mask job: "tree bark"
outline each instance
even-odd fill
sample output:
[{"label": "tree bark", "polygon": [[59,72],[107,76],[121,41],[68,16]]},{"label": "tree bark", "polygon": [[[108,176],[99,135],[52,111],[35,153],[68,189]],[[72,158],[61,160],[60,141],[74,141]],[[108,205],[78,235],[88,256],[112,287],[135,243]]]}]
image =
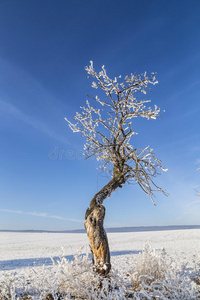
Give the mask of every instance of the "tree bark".
[{"label": "tree bark", "polygon": [[116,177],[115,177],[94,196],[90,203],[90,208],[87,209],[85,216],[85,226],[89,240],[91,249],[94,270],[101,275],[106,277],[109,273],[111,268],[110,256],[110,252],[108,242],[107,235],[103,225],[105,214],[105,208],[102,204],[105,199],[118,187],[122,187],[125,182],[124,173]]},{"label": "tree bark", "polygon": [[108,242],[107,235],[103,226],[104,219],[105,215],[105,207],[102,205],[97,205],[92,208],[93,209],[89,209],[86,211],[85,222],[85,226],[89,240],[91,249],[93,265],[94,266],[94,270],[101,275],[106,277],[110,271],[111,267],[110,258],[110,254]]}]

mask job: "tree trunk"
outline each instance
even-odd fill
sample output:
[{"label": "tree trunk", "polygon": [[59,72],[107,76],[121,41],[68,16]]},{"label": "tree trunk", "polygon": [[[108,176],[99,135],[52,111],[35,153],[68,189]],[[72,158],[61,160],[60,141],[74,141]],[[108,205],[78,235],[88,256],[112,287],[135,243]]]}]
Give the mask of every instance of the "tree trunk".
[{"label": "tree trunk", "polygon": [[111,268],[110,258],[110,254],[107,237],[106,233],[104,229],[103,225],[105,214],[105,207],[102,205],[97,205],[92,208],[93,209],[88,209],[86,212],[85,222],[85,226],[90,243],[91,250],[94,269],[97,272],[101,275],[106,277],[108,274]]},{"label": "tree trunk", "polygon": [[85,226],[90,243],[92,255],[94,270],[101,275],[106,277],[109,273],[111,268],[110,256],[110,252],[108,242],[107,235],[103,226],[104,219],[105,215],[105,208],[102,204],[105,199],[110,196],[113,191],[118,187],[121,187],[125,183],[124,174],[122,174],[117,177],[115,177],[94,196],[90,203],[90,208],[87,209],[85,216]]}]

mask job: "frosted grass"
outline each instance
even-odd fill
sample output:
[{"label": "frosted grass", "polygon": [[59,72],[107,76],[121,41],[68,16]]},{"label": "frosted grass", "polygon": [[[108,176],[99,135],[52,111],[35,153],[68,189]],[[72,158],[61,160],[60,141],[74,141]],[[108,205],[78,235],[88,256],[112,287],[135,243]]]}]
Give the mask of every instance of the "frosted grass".
[{"label": "frosted grass", "polygon": [[62,234],[0,233],[1,240],[0,249],[1,256],[0,289],[0,299],[18,299],[26,297],[33,299],[66,299],[188,299],[200,299],[199,282],[199,261],[200,245],[199,238],[200,230],[183,230],[154,232],[108,233],[112,259],[112,269],[109,280],[105,279],[103,281],[93,272],[87,237],[83,234]]}]

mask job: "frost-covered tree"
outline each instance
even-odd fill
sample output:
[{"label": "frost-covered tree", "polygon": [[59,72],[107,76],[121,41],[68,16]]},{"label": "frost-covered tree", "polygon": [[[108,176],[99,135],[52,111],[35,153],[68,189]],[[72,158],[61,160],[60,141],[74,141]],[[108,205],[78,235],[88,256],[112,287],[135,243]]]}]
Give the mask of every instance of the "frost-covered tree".
[{"label": "frost-covered tree", "polygon": [[89,78],[93,78],[92,87],[95,89],[101,89],[105,94],[103,99],[96,97],[90,97],[95,104],[91,105],[87,100],[86,105],[81,107],[82,113],[77,112],[74,118],[74,124],[65,118],[73,132],[80,132],[87,142],[84,147],[86,159],[95,156],[97,160],[101,162],[100,170],[108,171],[111,177],[110,181],[94,196],[90,203],[90,207],[87,209],[85,217],[85,226],[90,243],[94,266],[97,272],[106,276],[109,272],[111,268],[109,247],[107,237],[103,225],[105,213],[105,209],[103,205],[104,200],[112,194],[118,187],[121,189],[126,182],[136,182],[146,194],[150,196],[153,202],[154,190],[165,192],[155,184],[154,178],[158,173],[159,169],[166,171],[163,167],[161,161],[155,155],[149,146],[143,149],[135,148],[132,142],[133,138],[136,133],[133,128],[133,120],[137,117],[142,117],[148,119],[157,119],[160,115],[160,109],[156,106],[153,108],[146,106],[151,100],[141,100],[141,96],[149,91],[149,86],[157,84],[155,72],[148,76],[146,73],[140,75],[132,74],[126,77],[122,80],[120,76],[113,79],[109,78],[103,65],[101,72],[97,73],[93,67],[93,62],[90,62],[89,67],[85,67]]}]

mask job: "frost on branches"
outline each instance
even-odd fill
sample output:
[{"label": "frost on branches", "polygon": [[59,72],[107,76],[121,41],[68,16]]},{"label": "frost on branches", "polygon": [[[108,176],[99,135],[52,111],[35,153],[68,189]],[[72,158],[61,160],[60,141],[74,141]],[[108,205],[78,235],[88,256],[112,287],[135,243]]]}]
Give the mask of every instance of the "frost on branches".
[{"label": "frost on branches", "polygon": [[74,118],[74,124],[65,118],[73,132],[81,132],[86,139],[86,143],[84,147],[86,158],[96,156],[97,160],[101,161],[100,170],[107,171],[111,174],[113,184],[109,184],[108,187],[96,195],[95,204],[102,204],[105,198],[109,196],[117,187],[121,187],[125,182],[136,181],[146,194],[150,195],[153,202],[154,190],[165,192],[155,184],[154,178],[159,172],[159,168],[163,171],[168,171],[162,165],[162,163],[154,154],[152,149],[148,145],[145,149],[134,148],[132,144],[132,137],[137,134],[133,129],[132,120],[137,117],[142,117],[148,119],[156,119],[161,115],[160,110],[156,105],[152,108],[148,106],[151,100],[140,100],[150,89],[150,85],[154,85],[157,83],[156,78],[156,73],[152,73],[148,76],[146,73],[139,75],[132,74],[126,77],[122,80],[120,76],[113,79],[109,78],[103,65],[101,72],[97,73],[94,69],[92,60],[89,66],[84,68],[93,80],[92,87],[96,89],[102,89],[105,93],[105,98],[101,100],[98,96],[92,97],[93,107],[87,99],[86,106],[81,107],[82,113],[77,112]]}]

